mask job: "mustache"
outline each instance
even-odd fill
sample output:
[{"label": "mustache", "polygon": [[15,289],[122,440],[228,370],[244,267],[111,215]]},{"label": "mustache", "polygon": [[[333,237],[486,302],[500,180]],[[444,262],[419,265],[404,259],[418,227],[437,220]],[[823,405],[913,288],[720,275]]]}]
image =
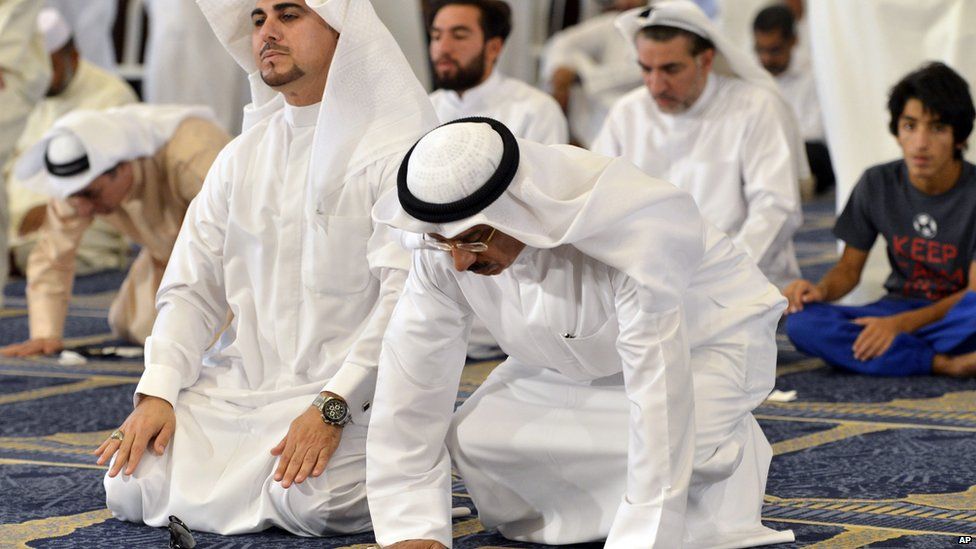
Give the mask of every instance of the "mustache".
[{"label": "mustache", "polygon": [[448,62],[459,68],[460,64],[459,62],[448,55],[445,54],[438,58],[433,61],[435,65],[444,61]]},{"label": "mustache", "polygon": [[283,53],[289,53],[290,50],[286,47],[277,44],[272,42],[265,42],[264,46],[263,46],[259,52],[259,56],[263,56],[267,51],[275,51]]}]

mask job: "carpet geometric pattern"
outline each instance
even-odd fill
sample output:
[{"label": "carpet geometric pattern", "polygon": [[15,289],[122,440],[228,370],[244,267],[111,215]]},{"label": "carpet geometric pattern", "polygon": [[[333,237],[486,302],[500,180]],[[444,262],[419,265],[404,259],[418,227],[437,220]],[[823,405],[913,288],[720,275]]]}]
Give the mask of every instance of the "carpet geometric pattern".
[{"label": "carpet geometric pattern", "polygon": [[[794,529],[798,547],[947,547],[976,532],[976,381],[935,378],[870,378],[842,372],[799,354],[781,334],[777,389],[798,391],[795,402],[766,402],[755,412],[775,452],[768,483],[764,518],[773,529]],[[143,368],[140,360],[98,359],[79,366],[65,366],[49,358],[0,360],[0,547],[36,548],[166,547],[166,530],[114,520],[104,507],[103,471],[89,454],[129,413],[133,389]],[[105,312],[124,274],[110,272],[78,278],[66,331],[69,347],[110,341]],[[830,230],[833,224],[833,200],[827,197],[806,205],[805,223],[797,237],[797,248],[806,278],[818,279],[837,257]],[[374,546],[371,534],[328,539],[299,538],[275,529],[258,534],[226,537],[196,532],[198,547],[215,548],[343,547],[360,548]],[[7,286],[5,308],[0,311],[0,345],[27,338],[27,322],[22,281]],[[454,521],[454,547],[541,547],[509,541],[483,528],[474,515]],[[496,364],[490,361],[466,366],[458,401],[471,393]],[[461,479],[455,477],[454,504],[474,509]]]}]

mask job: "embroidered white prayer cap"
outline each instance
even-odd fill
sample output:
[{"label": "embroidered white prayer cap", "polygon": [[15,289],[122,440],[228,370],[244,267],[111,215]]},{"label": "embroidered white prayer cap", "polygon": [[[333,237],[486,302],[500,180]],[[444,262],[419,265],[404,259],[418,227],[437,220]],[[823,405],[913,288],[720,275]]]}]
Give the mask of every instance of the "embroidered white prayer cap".
[{"label": "embroidered white prayer cap", "polygon": [[440,127],[418,143],[410,157],[407,173],[407,185],[412,195],[425,202],[443,204],[458,201],[475,193],[496,171],[502,159],[504,148],[501,136],[486,123],[451,124]]},{"label": "embroidered white prayer cap", "polygon": [[189,117],[200,118],[215,122],[215,115],[208,106],[192,106],[135,104],[103,110],[76,110],[60,118],[42,138],[25,152],[15,166],[15,175],[23,186],[36,192],[63,199],[87,187],[94,179],[122,162],[155,154],[172,136],[181,122]]},{"label": "embroidered white prayer cap", "polygon": [[42,35],[45,48],[48,53],[52,53],[61,49],[67,44],[72,35],[71,27],[59,11],[55,8],[47,7],[40,11],[37,18],[37,27],[40,34]]}]

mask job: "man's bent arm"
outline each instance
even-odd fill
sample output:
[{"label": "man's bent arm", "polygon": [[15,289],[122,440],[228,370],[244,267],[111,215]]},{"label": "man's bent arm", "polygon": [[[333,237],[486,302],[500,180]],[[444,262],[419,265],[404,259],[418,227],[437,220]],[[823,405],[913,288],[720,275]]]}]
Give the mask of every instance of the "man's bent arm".
[{"label": "man's bent arm", "polygon": [[[366,251],[370,274],[380,281],[379,294],[359,336],[352,346],[341,367],[324,386],[322,391],[337,394],[346,401],[353,422],[362,425],[368,424],[375,385],[382,340],[398,298],[402,292],[410,264],[410,252],[400,244],[400,232],[389,227],[373,223],[372,233],[367,243]],[[390,188],[395,180],[400,161],[399,154],[378,162],[364,169],[363,179],[373,183],[380,182],[375,195],[380,195],[384,189]]]},{"label": "man's bent arm", "polygon": [[651,298],[629,277],[619,276],[614,279],[615,300],[620,332],[617,344],[623,367],[626,391],[631,406],[627,467],[627,488],[617,512],[606,543],[607,548],[629,548],[633,547],[666,548],[682,546],[687,500],[695,450],[694,395],[687,338],[684,331],[680,306],[658,312],[641,304]]},{"label": "man's bent arm", "polygon": [[824,297],[823,301],[829,302],[837,300],[845,296],[856,287],[859,281],[868,257],[868,251],[860,250],[849,245],[846,245],[840,259],[821,279],[817,284]]},{"label": "man's bent arm", "polygon": [[367,438],[367,491],[376,539],[381,546],[412,539],[435,540],[447,546],[451,546],[451,464],[445,441],[451,421],[466,350],[466,341],[470,329],[471,315],[466,305],[462,305],[456,283],[447,276],[432,277],[420,257],[423,252],[415,252],[414,262],[403,293],[395,309],[383,342],[373,411]]},{"label": "man's bent arm", "polygon": [[44,225],[40,229],[39,241],[29,255],[27,269],[27,295],[31,339],[62,337],[74,280],[77,250],[84,233],[92,222],[92,217],[82,217],[75,214],[67,203],[51,200],[47,206]]},{"label": "man's bent arm", "polygon": [[135,401],[141,395],[157,396],[175,405],[178,392],[196,382],[202,367],[202,356],[226,321],[228,306],[225,296],[222,260],[228,212],[227,187],[233,177],[224,166],[229,147],[219,156],[208,176],[200,193],[188,209],[157,296],[157,316],[151,335],[146,342],[145,371],[136,389]]},{"label": "man's bent arm", "polygon": [[744,195],[748,205],[747,217],[733,240],[755,260],[762,270],[773,259],[778,251],[790,241],[802,222],[798,177],[794,153],[789,145],[793,138],[785,121],[780,118],[785,111],[774,106],[775,97],[769,97],[764,107],[756,111],[755,118],[747,129],[740,153],[743,169]]}]

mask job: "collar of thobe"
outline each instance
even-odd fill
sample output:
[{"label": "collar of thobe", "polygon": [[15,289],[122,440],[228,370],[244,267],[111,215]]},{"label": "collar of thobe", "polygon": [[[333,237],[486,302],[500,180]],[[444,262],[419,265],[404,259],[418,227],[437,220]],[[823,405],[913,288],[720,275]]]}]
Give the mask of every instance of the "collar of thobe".
[{"label": "collar of thobe", "polygon": [[740,48],[722,33],[700,8],[690,0],[663,0],[651,3],[650,7],[627,10],[617,17],[615,25],[628,44],[633,58],[637,59],[635,38],[639,30],[647,26],[658,25],[676,27],[709,39],[714,44],[716,51],[712,69],[712,73],[736,77],[766,90],[777,98],[777,107],[782,121],[791,136],[788,144],[794,161],[794,166],[799,178],[804,180],[810,173],[802,137],[791,108],[784,98],[772,77],[759,63],[755,56]]},{"label": "collar of thobe", "polygon": [[475,86],[467,90],[461,96],[455,90],[445,90],[448,96],[456,105],[464,107],[472,108],[477,105],[487,105],[494,99],[503,99],[496,96],[500,90],[503,82],[503,78],[498,70],[493,70],[487,79]]},{"label": "collar of thobe", "polygon": [[[365,0],[307,0],[306,5],[340,34],[331,64],[312,142],[308,182],[311,194],[306,202],[310,211],[321,209],[324,199],[341,188],[347,178],[380,159],[403,153],[422,135],[437,124],[437,118],[426,92],[414,75],[407,61],[393,37],[377,16],[370,2]],[[251,52],[251,13],[255,0],[198,0],[198,4],[219,40],[248,74],[251,85],[252,103],[245,111],[244,131],[286,107],[281,95],[263,83]]]},{"label": "collar of thobe", "polygon": [[[64,198],[88,186],[94,179],[120,162],[152,155],[168,141],[181,123],[188,118],[201,118],[216,123],[215,115],[209,107],[194,106],[133,104],[104,110],[76,110],[62,117],[46,132],[42,138],[25,152],[15,166],[15,173],[22,185],[31,190],[57,198]],[[59,176],[48,173],[45,162],[49,142],[55,137],[65,133],[72,134],[80,141],[86,152],[89,166],[85,171],[69,176]]]},{"label": "collar of thobe", "polygon": [[321,102],[305,106],[294,106],[286,103],[284,110],[284,116],[287,123],[293,127],[305,127],[314,126],[317,122],[321,106]]},{"label": "collar of thobe", "polygon": [[[654,296],[654,308],[676,306],[704,252],[701,217],[691,197],[671,184],[651,178],[627,160],[610,158],[568,145],[548,146],[516,138],[519,162],[515,174],[501,195],[480,210],[465,218],[447,222],[426,222],[412,216],[401,206],[398,189],[391,189],[378,200],[371,213],[375,221],[413,234],[434,233],[452,237],[476,225],[487,224],[533,248],[548,249],[570,244],[584,254],[632,276]],[[455,126],[476,126],[475,131],[495,131],[488,123],[446,124],[431,134]],[[444,170],[421,166],[437,176]],[[504,163],[499,158],[491,160],[500,170]],[[443,143],[458,142],[448,136]]]}]

